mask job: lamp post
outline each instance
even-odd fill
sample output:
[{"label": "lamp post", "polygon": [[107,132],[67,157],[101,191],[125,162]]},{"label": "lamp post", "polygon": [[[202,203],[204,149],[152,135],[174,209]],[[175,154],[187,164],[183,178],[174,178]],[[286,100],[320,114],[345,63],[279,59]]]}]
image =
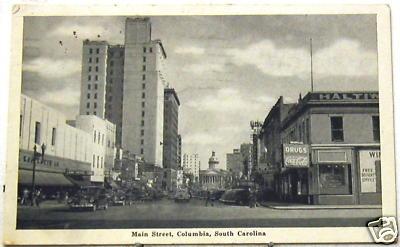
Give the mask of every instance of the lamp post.
[{"label": "lamp post", "polygon": [[31,206],[34,206],[35,187],[35,176],[36,164],[37,152],[36,143],[33,148],[33,166],[32,175],[31,192]]}]

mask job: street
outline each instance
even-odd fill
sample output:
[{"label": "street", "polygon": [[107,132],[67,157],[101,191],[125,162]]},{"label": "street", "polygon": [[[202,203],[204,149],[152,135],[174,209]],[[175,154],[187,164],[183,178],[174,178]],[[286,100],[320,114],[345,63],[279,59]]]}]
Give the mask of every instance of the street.
[{"label": "street", "polygon": [[381,216],[381,209],[364,208],[344,209],[322,209],[314,210],[310,209],[280,210],[262,206],[255,208],[251,208],[244,206],[225,205],[217,202],[212,206],[205,207],[205,200],[193,199],[187,203],[177,203],[172,200],[164,199],[159,201],[147,202],[139,202],[130,206],[116,206],[110,207],[106,210],[88,211],[71,211],[67,205],[49,201],[42,203],[40,207],[18,206],[17,229],[113,229],[136,228],[180,228],[237,227],[347,227],[366,226],[367,222]]}]

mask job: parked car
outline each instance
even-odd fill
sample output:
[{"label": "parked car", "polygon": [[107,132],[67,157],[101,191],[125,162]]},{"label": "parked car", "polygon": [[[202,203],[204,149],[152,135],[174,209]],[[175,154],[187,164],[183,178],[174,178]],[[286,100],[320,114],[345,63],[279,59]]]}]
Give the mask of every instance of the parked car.
[{"label": "parked car", "polygon": [[174,196],[175,203],[176,202],[189,202],[190,198],[190,194],[189,194],[188,190],[177,190]]},{"label": "parked car", "polygon": [[220,199],[225,192],[225,190],[215,190],[213,191],[212,191],[210,196],[212,197],[209,199],[216,201]]},{"label": "parked car", "polygon": [[123,190],[119,189],[114,191],[112,197],[112,204],[115,205],[120,205],[124,206],[126,203],[126,192]]},{"label": "parked car", "polygon": [[250,195],[250,191],[247,189],[232,189],[228,190],[223,194],[219,200],[221,202],[226,204],[241,205],[248,205],[249,203]]},{"label": "parked car", "polygon": [[89,209],[93,211],[97,211],[96,210],[101,208],[105,210],[108,208],[109,202],[109,198],[105,189],[105,188],[97,186],[85,186],[80,189],[75,195],[71,197],[69,201],[69,205],[71,209]]}]

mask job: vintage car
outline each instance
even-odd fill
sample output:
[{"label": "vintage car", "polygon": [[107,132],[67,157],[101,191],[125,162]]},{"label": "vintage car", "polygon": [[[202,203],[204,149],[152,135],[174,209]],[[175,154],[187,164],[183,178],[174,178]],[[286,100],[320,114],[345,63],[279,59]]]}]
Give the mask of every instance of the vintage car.
[{"label": "vintage car", "polygon": [[114,191],[113,190],[112,197],[112,205],[117,206],[119,205],[124,206],[126,203],[126,191],[122,190],[123,189],[119,189]]},{"label": "vintage car", "polygon": [[93,211],[97,211],[96,210],[101,208],[105,210],[108,208],[109,204],[109,198],[105,189],[105,188],[97,186],[84,186],[86,187],[81,187],[75,195],[70,198],[69,203],[69,207],[72,209],[89,209]]},{"label": "vintage car", "polygon": [[211,198],[209,199],[216,201],[218,201],[222,196],[225,192],[225,190],[215,190],[213,191],[212,191],[210,196]]},{"label": "vintage car", "polygon": [[177,190],[174,196],[175,203],[176,202],[189,202],[189,201],[191,197],[188,191],[188,190],[183,189],[181,190]]},{"label": "vintage car", "polygon": [[225,204],[242,205],[248,205],[249,203],[250,195],[250,191],[247,189],[241,188],[237,188],[239,189],[232,189],[228,190],[223,194],[219,200],[221,202]]}]

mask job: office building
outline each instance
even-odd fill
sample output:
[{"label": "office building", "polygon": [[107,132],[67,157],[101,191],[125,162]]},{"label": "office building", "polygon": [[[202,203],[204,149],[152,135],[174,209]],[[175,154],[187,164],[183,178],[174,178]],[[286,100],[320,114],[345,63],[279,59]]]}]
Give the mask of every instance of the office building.
[{"label": "office building", "polygon": [[194,181],[198,181],[200,168],[200,159],[198,154],[197,153],[193,154],[189,154],[185,153],[183,156],[182,161],[182,166],[184,173],[188,174],[192,174],[194,178]]},{"label": "office building", "polygon": [[163,76],[163,62],[166,58],[166,54],[160,40],[151,40],[151,24],[149,18],[127,18],[125,28],[125,50],[123,99],[122,130],[122,148],[132,153],[137,154],[143,157],[146,163],[162,167],[163,143],[164,107],[164,88],[165,84]]},{"label": "office building", "polygon": [[178,121],[179,109],[180,103],[177,95],[174,89],[170,88],[166,88],[164,91],[164,120],[163,143],[163,168],[167,168],[176,169],[179,167],[178,156]]}]

